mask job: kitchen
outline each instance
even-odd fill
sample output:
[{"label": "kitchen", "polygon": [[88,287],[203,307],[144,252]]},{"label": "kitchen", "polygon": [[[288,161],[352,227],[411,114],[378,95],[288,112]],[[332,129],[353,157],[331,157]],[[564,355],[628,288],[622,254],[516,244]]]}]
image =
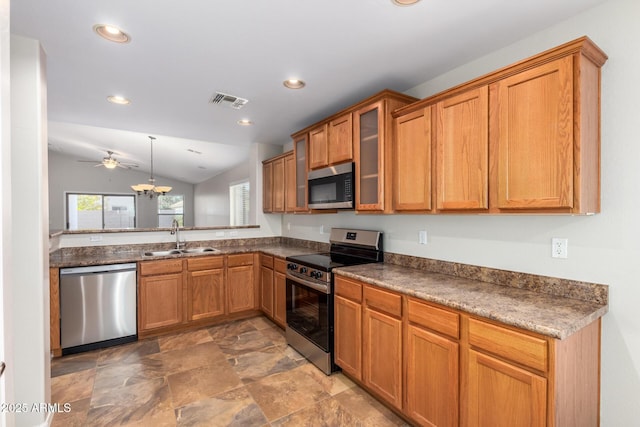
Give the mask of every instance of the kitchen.
[{"label": "kitchen", "polygon": [[[640,37],[634,27],[632,17],[638,15],[638,8],[633,2],[611,1],[577,15],[549,28],[429,81],[411,91],[411,95],[421,98],[586,34],[608,53],[610,59],[603,69],[602,108],[602,213],[591,217],[577,216],[421,216],[405,215],[381,216],[357,215],[347,212],[331,215],[306,216],[285,214],[280,222],[257,213],[261,236],[266,223],[265,234],[326,242],[328,238],[327,230],[333,227],[381,229],[386,233],[386,251],[542,275],[609,284],[611,288],[610,312],[603,318],[602,349],[602,425],[634,425],[632,409],[640,390],[637,372],[638,360],[637,319],[633,302],[638,296],[635,281],[637,274],[637,232],[631,214],[638,206],[634,181],[638,176],[632,159],[637,158],[637,147],[632,142],[632,124],[634,120],[631,105],[637,90],[631,70],[638,68],[637,59],[628,53],[639,43]],[[550,238],[558,236],[569,238],[569,256],[567,260],[554,260],[549,255]],[[14,335],[46,336],[43,323],[35,319],[20,319],[20,327]],[[32,244],[41,240],[39,235],[34,236],[29,225],[18,226],[18,218],[14,218],[14,233]],[[34,390],[44,394],[44,372],[39,368],[34,370]],[[428,230],[427,246],[418,244],[417,230]],[[239,237],[254,237],[256,230],[240,230]],[[33,342],[16,345],[16,351],[24,346],[33,351]],[[15,268],[19,265],[19,253],[14,252]],[[33,262],[32,246],[25,260]],[[256,165],[256,188],[261,188]],[[14,191],[19,194],[21,186],[16,183]],[[32,307],[23,303],[16,307]],[[614,24],[602,25],[603,20]],[[113,238],[105,235],[105,241]]]}]

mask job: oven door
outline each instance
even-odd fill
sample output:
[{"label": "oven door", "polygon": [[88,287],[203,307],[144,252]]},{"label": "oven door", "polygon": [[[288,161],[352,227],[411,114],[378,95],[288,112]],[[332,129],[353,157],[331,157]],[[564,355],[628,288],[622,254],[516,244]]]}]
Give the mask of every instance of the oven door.
[{"label": "oven door", "polygon": [[296,280],[287,277],[286,282],[287,293],[286,310],[286,318],[287,326],[313,343],[327,353],[332,352],[333,342],[332,338],[333,330],[333,297],[329,288],[325,291],[307,286]]}]

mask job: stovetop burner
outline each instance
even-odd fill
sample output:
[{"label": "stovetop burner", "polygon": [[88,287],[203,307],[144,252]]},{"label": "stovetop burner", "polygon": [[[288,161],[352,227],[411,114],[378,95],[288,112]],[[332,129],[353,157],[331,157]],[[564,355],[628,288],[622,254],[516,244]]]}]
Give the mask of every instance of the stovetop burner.
[{"label": "stovetop burner", "polygon": [[325,253],[316,253],[310,254],[287,257],[287,261],[297,263],[303,264],[308,267],[327,272],[331,271],[334,268],[362,263],[362,259],[337,254]]}]

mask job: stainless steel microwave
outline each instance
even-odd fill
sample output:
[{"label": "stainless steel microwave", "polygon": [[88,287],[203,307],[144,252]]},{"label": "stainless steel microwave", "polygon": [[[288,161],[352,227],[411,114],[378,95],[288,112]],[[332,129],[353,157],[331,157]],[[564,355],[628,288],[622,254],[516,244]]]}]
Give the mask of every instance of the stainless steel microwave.
[{"label": "stainless steel microwave", "polygon": [[355,168],[353,162],[350,162],[311,171],[308,174],[308,207],[312,209],[353,209],[355,197],[354,181],[354,172]]}]

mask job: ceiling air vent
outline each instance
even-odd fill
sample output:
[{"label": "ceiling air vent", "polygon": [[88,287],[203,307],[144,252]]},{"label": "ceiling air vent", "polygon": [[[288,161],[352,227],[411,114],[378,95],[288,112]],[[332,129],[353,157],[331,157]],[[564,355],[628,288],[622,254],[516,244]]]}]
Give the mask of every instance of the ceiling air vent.
[{"label": "ceiling air vent", "polygon": [[249,100],[245,99],[231,95],[219,92],[216,92],[210,100],[210,104],[216,104],[220,105],[225,104],[230,104],[230,108],[238,109],[242,108]]}]

